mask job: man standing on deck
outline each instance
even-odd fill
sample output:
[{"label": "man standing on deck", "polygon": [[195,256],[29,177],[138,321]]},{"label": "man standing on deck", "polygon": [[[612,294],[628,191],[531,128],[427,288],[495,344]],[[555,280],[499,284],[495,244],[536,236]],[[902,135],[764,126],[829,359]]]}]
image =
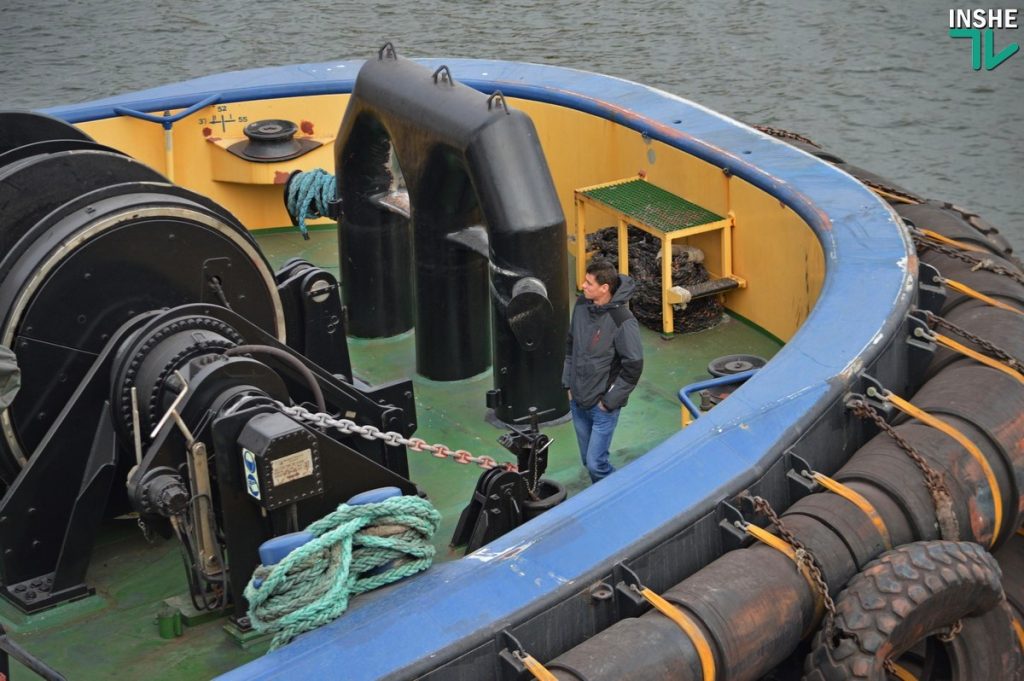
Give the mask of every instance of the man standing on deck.
[{"label": "man standing on deck", "polygon": [[635,284],[629,276],[619,274],[614,266],[605,261],[594,261],[587,268],[582,292],[573,310],[562,377],[562,385],[568,392],[570,406],[582,460],[593,482],[599,481],[616,470],[609,462],[609,449],[621,409],[638,382],[644,364],[638,322],[629,310],[628,302],[635,290]]}]

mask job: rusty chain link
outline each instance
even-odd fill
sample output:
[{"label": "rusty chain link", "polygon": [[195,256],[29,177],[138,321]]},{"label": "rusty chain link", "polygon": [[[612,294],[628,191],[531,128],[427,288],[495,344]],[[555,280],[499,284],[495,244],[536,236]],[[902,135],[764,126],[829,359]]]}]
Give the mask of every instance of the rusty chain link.
[{"label": "rusty chain link", "polygon": [[921,310],[926,320],[930,326],[944,328],[959,335],[978,346],[990,356],[1004,363],[1015,370],[1024,372],[1024,363],[996,345],[939,316],[927,310]]},{"label": "rusty chain link", "polygon": [[473,463],[484,469],[500,467],[509,472],[518,472],[518,465],[508,462],[499,462],[487,455],[475,456],[466,450],[458,449],[454,450],[443,444],[429,444],[421,438],[407,438],[395,431],[383,431],[371,425],[361,426],[348,419],[333,418],[330,414],[313,412],[299,406],[287,406],[280,402],[274,402],[286,415],[322,428],[334,428],[345,434],[355,434],[368,440],[379,440],[390,446],[404,446],[415,452],[430,452],[435,458],[450,459],[462,465]]},{"label": "rusty chain link", "polygon": [[[745,495],[757,512],[763,514],[776,529],[781,538],[794,548],[796,562],[805,569],[821,597],[826,613],[823,632],[826,641],[831,645],[835,645],[836,639],[835,624],[836,608],[820,568],[814,556],[794,534],[782,523],[781,519],[767,500],[762,497],[754,495]],[[840,636],[845,637],[853,636],[848,632],[840,632]]]},{"label": "rusty chain link", "polygon": [[882,192],[895,198],[900,199],[906,203],[916,205],[924,202],[921,198],[908,192],[871,180],[861,177],[856,177],[857,180],[869,188],[878,192]]},{"label": "rusty chain link", "polygon": [[855,416],[874,422],[877,427],[891,437],[900,449],[904,451],[919,469],[923,475],[925,484],[932,498],[942,538],[948,540],[958,540],[959,534],[958,522],[952,512],[952,496],[941,473],[929,465],[927,461],[873,407],[862,399],[856,399],[849,402],[847,406]]},{"label": "rusty chain link", "polygon": [[957,259],[972,266],[972,271],[983,270],[1011,278],[1018,283],[1024,284],[1024,275],[1007,267],[997,264],[992,258],[979,258],[957,248],[930,241],[916,230],[910,230],[911,235],[920,249],[932,249],[951,258]]},{"label": "rusty chain link", "polygon": [[938,639],[943,642],[948,643],[952,642],[962,630],[964,625],[962,619],[958,619],[949,629],[947,632],[938,635]]},{"label": "rusty chain link", "polygon": [[806,137],[797,133],[781,129],[763,125],[755,125],[754,128],[771,136],[783,139],[791,139],[803,142],[811,145],[819,149],[822,149],[821,145]]}]

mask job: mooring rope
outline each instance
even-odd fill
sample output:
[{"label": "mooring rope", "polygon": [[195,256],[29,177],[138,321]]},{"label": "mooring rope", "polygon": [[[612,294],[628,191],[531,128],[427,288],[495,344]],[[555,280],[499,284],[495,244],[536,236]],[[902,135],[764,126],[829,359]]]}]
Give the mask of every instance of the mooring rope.
[{"label": "mooring rope", "polygon": [[293,221],[299,228],[304,239],[309,239],[306,220],[324,217],[329,217],[329,208],[336,195],[336,186],[335,177],[324,170],[319,168],[306,172],[298,172],[291,179],[287,188],[286,206],[289,214]]},{"label": "mooring rope", "polygon": [[276,649],[302,633],[319,627],[337,618],[347,609],[350,596],[372,590],[406,577],[429,567],[436,552],[430,541],[442,518],[429,502],[416,496],[396,496],[380,502],[350,506],[343,503],[333,512],[305,528],[316,538],[292,551],[276,565],[258,567],[243,593],[250,604],[249,619],[257,631],[275,634],[270,649]]}]

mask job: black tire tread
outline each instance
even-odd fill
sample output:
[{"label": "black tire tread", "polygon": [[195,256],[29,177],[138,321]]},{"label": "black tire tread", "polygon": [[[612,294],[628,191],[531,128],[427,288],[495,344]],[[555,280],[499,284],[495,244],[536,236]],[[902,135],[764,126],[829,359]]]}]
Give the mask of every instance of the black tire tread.
[{"label": "black tire tread", "polygon": [[[854,635],[842,638],[836,647],[826,644],[822,630],[816,634],[811,651],[805,662],[804,681],[828,681],[855,679],[879,681],[886,678],[881,666],[887,657],[902,652],[918,641],[937,633],[964,617],[965,629],[1004,600],[1000,569],[994,558],[979,545],[967,542],[928,541],[908,544],[883,554],[852,579],[836,601],[836,629]],[[996,609],[993,614],[1000,615],[1006,609]]]}]

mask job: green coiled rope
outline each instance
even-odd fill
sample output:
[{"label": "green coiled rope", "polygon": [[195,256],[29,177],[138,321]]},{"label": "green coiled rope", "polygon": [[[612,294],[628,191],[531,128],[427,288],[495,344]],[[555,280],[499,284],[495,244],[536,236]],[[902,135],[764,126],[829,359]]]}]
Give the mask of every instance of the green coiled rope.
[{"label": "green coiled rope", "polygon": [[313,540],[293,550],[276,565],[257,568],[243,593],[250,604],[248,615],[256,631],[274,634],[271,650],[278,648],[302,633],[319,627],[337,618],[347,609],[350,596],[368,591],[409,576],[430,566],[436,551],[429,541],[440,524],[441,516],[428,501],[416,496],[397,496],[380,502],[353,506],[342,504],[335,511],[310,525],[306,530],[316,536]]},{"label": "green coiled rope", "polygon": [[290,180],[287,188],[286,207],[289,214],[294,223],[298,226],[304,239],[309,239],[306,220],[329,216],[330,203],[336,198],[336,186],[335,177],[324,170],[318,168],[310,171],[295,173]]}]

